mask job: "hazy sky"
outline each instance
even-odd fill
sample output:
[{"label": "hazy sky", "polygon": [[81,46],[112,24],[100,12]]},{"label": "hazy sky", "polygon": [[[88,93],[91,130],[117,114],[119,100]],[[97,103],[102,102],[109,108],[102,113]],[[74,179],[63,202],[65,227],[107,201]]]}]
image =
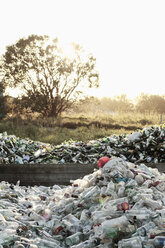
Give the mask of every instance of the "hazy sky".
[{"label": "hazy sky", "polygon": [[93,94],[100,97],[107,96],[112,97],[116,95],[127,94],[128,97],[134,97],[143,92],[150,94],[165,94],[165,1],[141,0],[51,0],[0,0],[1,11],[0,18],[1,27],[0,48],[0,53],[5,52],[5,46],[13,43],[20,38],[32,34],[46,34],[54,37],[58,37],[61,41],[69,42],[73,41],[78,43],[83,46],[86,50],[93,53],[97,60],[97,65],[100,75],[100,88],[97,90],[92,90]]}]

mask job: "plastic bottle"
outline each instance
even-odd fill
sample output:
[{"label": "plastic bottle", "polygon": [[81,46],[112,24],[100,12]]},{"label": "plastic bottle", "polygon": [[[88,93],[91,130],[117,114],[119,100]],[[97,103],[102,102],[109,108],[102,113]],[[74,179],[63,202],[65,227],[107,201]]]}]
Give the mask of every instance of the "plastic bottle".
[{"label": "plastic bottle", "polygon": [[155,224],[154,222],[150,222],[142,226],[137,229],[135,234],[132,235],[134,236],[138,236],[136,235],[141,236],[147,236],[147,234],[148,234],[150,230],[154,229],[156,225]]},{"label": "plastic bottle", "polygon": [[24,155],[22,159],[23,163],[28,163],[30,159],[30,156],[28,155]]},{"label": "plastic bottle", "polygon": [[118,193],[118,190],[122,187],[126,188],[125,187],[125,182],[124,181],[120,181],[116,186],[116,190]]},{"label": "plastic bottle", "polygon": [[158,236],[153,239],[153,243],[156,248],[162,248],[165,244],[165,237],[163,236]]},{"label": "plastic bottle", "polygon": [[61,248],[60,243],[60,242],[56,240],[52,241],[44,239],[37,238],[35,241],[38,247],[43,248]]},{"label": "plastic bottle", "polygon": [[155,230],[151,230],[150,234],[150,238],[152,238],[152,239],[156,237],[157,236],[165,236],[165,230],[163,229],[153,229]]},{"label": "plastic bottle", "polygon": [[31,212],[30,212],[28,217],[30,217],[27,219],[32,220],[38,221],[43,220],[43,217],[35,212],[33,211]]},{"label": "plastic bottle", "polygon": [[117,194],[119,198],[120,197],[124,197],[125,195],[125,187],[123,186],[121,186],[118,190]]},{"label": "plastic bottle", "polygon": [[63,218],[62,222],[65,226],[68,231],[69,229],[69,231],[74,233],[75,232],[79,230],[80,220],[73,215],[71,214],[69,214]]},{"label": "plastic bottle", "polygon": [[16,234],[16,230],[10,228],[9,230],[9,228],[5,228],[5,231],[3,230],[0,231],[0,239],[2,240],[6,240],[4,241],[10,240],[14,238],[18,238],[19,237],[14,234]]},{"label": "plastic bottle", "polygon": [[116,186],[116,189],[118,197],[124,197],[125,193],[125,182],[124,181],[120,181]]},{"label": "plastic bottle", "polygon": [[148,198],[149,199],[145,199],[144,201],[144,205],[148,207],[152,210],[161,209],[162,207],[162,202],[159,200],[156,201]]},{"label": "plastic bottle", "polygon": [[115,187],[114,183],[111,181],[110,181],[107,186],[106,192],[105,193],[106,195],[113,196],[114,195]]},{"label": "plastic bottle", "polygon": [[15,163],[18,164],[23,164],[23,160],[20,156],[16,156],[15,159]]},{"label": "plastic bottle", "polygon": [[80,220],[81,224],[85,224],[85,223],[89,218],[88,213],[87,215],[88,211],[89,210],[85,209],[83,210],[82,211],[80,216]]},{"label": "plastic bottle", "polygon": [[164,217],[165,219],[165,208],[160,209],[162,210],[156,210],[156,213],[159,213],[163,219]]},{"label": "plastic bottle", "polygon": [[45,221],[47,221],[51,220],[52,216],[52,214],[51,210],[46,208],[47,209],[43,210],[42,215]]},{"label": "plastic bottle", "polygon": [[143,248],[155,248],[154,244],[153,244],[152,240],[148,239],[146,240],[144,240],[143,243]]},{"label": "plastic bottle", "polygon": [[117,211],[115,210],[111,209],[113,210],[97,210],[92,213],[92,219],[95,224],[99,222],[100,223],[104,221],[105,221],[106,217],[111,216],[111,214],[115,214],[113,213]]},{"label": "plastic bottle", "polygon": [[42,154],[42,149],[37,150],[34,154],[34,157],[37,158]]},{"label": "plastic bottle", "polygon": [[78,232],[66,238],[65,241],[66,245],[71,246],[72,246],[81,242],[83,237],[83,234],[80,232]]},{"label": "plastic bottle", "polygon": [[140,164],[139,167],[141,170],[142,168],[142,171],[151,176],[153,176],[153,174],[151,170],[144,164]]},{"label": "plastic bottle", "polygon": [[34,244],[30,244],[20,241],[16,241],[14,244],[13,248],[38,248],[38,246]]},{"label": "plastic bottle", "polygon": [[20,240],[20,237],[17,235],[10,235],[9,233],[8,237],[7,237],[3,239],[1,235],[0,238],[0,244],[4,246],[2,247],[4,247],[8,246],[6,247],[10,246],[9,247],[15,243],[13,242]]},{"label": "plastic bottle", "polygon": [[146,209],[131,209],[127,211],[126,212],[125,214],[129,220],[132,220],[135,216],[136,218],[137,219],[143,221],[148,221],[151,217],[152,212],[150,210]]},{"label": "plastic bottle", "polygon": [[127,217],[123,215],[123,216],[116,218],[108,220],[106,220],[101,224],[102,228],[103,236],[106,237],[111,237],[111,236],[115,237],[117,234],[117,232],[119,228],[121,229],[125,226],[129,224]]},{"label": "plastic bottle", "polygon": [[89,192],[88,190],[86,194],[84,191],[84,195],[83,193],[82,197],[84,200],[86,197],[86,199],[90,197],[94,197],[98,195],[100,192],[100,190],[98,186],[97,186],[90,188]]},{"label": "plastic bottle", "polygon": [[118,248],[140,248],[144,247],[142,245],[142,241],[140,237],[135,237],[128,239],[124,239],[118,242]]}]

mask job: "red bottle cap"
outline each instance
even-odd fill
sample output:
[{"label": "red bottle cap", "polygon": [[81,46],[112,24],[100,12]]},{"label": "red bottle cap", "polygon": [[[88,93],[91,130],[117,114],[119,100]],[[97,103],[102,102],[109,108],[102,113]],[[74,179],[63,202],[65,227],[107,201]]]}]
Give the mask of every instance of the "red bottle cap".
[{"label": "red bottle cap", "polygon": [[123,211],[129,210],[129,204],[127,202],[123,202],[123,203],[117,205],[117,210],[120,211],[125,210]]},{"label": "red bottle cap", "polygon": [[127,202],[123,202],[122,205],[123,210],[126,210],[124,211],[129,210],[129,204]]}]

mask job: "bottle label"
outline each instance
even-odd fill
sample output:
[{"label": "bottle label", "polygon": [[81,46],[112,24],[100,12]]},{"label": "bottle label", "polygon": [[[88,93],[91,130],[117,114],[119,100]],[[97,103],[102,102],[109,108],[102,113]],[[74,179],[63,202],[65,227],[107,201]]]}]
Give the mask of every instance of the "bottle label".
[{"label": "bottle label", "polygon": [[165,238],[161,237],[163,238],[155,238],[158,240],[159,244],[159,245],[163,247],[163,246],[165,243]]}]

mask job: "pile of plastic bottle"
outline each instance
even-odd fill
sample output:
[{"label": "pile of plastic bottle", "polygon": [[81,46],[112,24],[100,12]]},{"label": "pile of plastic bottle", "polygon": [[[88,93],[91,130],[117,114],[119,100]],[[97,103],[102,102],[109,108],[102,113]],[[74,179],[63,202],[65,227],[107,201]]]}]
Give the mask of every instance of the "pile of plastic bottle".
[{"label": "pile of plastic bottle", "polygon": [[165,243],[165,174],[161,174],[157,169],[151,168],[143,164],[137,165],[114,156],[103,163],[98,162],[98,169],[95,169],[93,173],[71,182],[70,186],[59,186],[55,185],[51,187],[39,186],[27,187],[19,185],[19,182],[15,185],[4,182],[0,182],[0,247],[29,248],[63,248],[67,247],[76,248],[90,248],[94,247],[105,248],[115,247],[124,248],[143,248],[164,247]]},{"label": "pile of plastic bottle", "polygon": [[9,135],[5,132],[0,135],[0,164],[9,164],[13,163],[20,164],[29,163],[27,164],[40,163],[45,164],[49,163],[53,164],[74,163],[90,164],[88,163],[97,164],[98,159],[103,156],[113,156],[120,157],[125,160],[130,162],[137,163],[158,163],[165,162],[165,125],[158,126],[152,126],[146,127],[131,134],[127,135],[123,135],[119,136],[115,135],[108,137],[101,138],[97,140],[92,140],[87,142],[77,141],[66,141],[61,144],[56,146],[35,141],[28,139],[22,139],[13,135]]}]

